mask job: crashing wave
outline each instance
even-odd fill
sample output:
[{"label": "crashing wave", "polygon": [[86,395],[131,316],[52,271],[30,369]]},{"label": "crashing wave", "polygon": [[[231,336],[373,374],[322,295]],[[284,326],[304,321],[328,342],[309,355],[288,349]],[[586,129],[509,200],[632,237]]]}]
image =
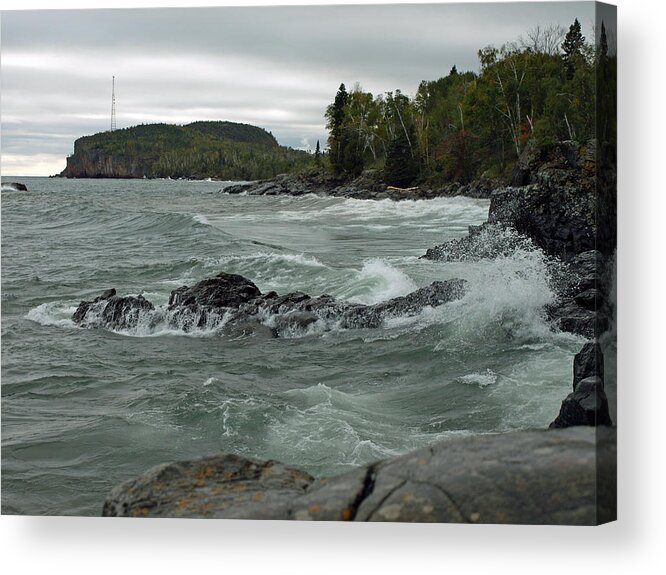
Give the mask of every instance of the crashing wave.
[{"label": "crashing wave", "polygon": [[472,226],[468,235],[461,238],[449,241],[429,249],[422,258],[447,262],[478,261],[485,259],[494,259],[498,257],[509,257],[518,250],[531,251],[538,249],[531,239],[519,233],[512,228],[499,225],[487,224],[480,226]]}]

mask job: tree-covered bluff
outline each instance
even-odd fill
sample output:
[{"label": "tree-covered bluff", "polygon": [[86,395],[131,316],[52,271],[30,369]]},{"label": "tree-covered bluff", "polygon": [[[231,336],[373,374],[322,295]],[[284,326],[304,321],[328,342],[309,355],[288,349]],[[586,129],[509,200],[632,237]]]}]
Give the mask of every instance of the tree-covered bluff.
[{"label": "tree-covered bluff", "polygon": [[215,178],[227,180],[249,180],[272,177],[280,173],[296,171],[311,163],[311,157],[308,153],[279,145],[273,135],[261,128],[252,125],[221,121],[201,121],[182,126],[165,124],[146,124],[118,130],[103,132],[77,139],[74,145],[74,155],[67,157],[67,166],[60,176],[79,178],[157,178],[162,177],[181,178]]},{"label": "tree-covered bluff", "polygon": [[455,65],[448,75],[436,80],[421,82],[414,96],[409,97],[398,90],[376,95],[366,92],[357,83],[349,92],[343,83],[325,113],[329,135],[328,161],[335,175],[352,178],[369,168],[376,169],[385,184],[402,187],[414,185],[441,185],[455,182],[466,184],[483,176],[509,181],[515,164],[530,140],[543,147],[560,141],[586,142],[595,138],[600,143],[615,144],[614,128],[599,121],[615,109],[616,54],[609,43],[603,22],[597,44],[586,41],[577,19],[567,31],[557,26],[535,28],[517,41],[498,47],[488,46],[479,50],[479,72],[459,72]]}]

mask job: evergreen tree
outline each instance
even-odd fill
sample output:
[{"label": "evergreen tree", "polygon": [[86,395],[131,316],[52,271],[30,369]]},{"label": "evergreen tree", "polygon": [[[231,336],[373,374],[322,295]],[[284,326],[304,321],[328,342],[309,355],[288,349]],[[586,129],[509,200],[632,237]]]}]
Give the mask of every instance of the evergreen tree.
[{"label": "evergreen tree", "polygon": [[582,59],[582,50],[585,43],[585,39],[581,31],[581,27],[579,22],[576,18],[574,22],[570,27],[563,42],[562,47],[566,70],[566,76],[568,80],[572,80],[577,63]]},{"label": "evergreen tree", "polygon": [[419,174],[419,162],[412,152],[412,147],[409,142],[416,139],[414,127],[410,124],[406,131],[402,130],[397,131],[396,136],[391,142],[387,150],[385,167],[384,172],[384,180],[387,184],[400,187],[408,187],[415,181]]},{"label": "evergreen tree", "polygon": [[318,168],[321,164],[320,140],[318,140],[317,139],[315,153],[314,159],[315,157],[315,164]]},{"label": "evergreen tree", "polygon": [[599,57],[600,63],[604,63],[608,57],[608,44],[605,26],[602,20],[600,39],[599,48]]},{"label": "evergreen tree", "polygon": [[328,121],[327,126],[330,134],[329,137],[330,159],[334,172],[340,174],[343,170],[343,153],[345,146],[343,140],[344,130],[345,108],[349,98],[345,85],[342,82],[335,97],[334,103],[327,108],[326,117]]}]

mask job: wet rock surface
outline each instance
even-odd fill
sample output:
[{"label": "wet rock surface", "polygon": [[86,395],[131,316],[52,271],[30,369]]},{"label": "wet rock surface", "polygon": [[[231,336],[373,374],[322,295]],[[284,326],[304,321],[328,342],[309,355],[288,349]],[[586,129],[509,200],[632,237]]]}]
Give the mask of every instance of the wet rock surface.
[{"label": "wet rock surface", "polygon": [[561,428],[579,426],[609,426],[613,424],[610,415],[608,400],[604,388],[604,361],[602,349],[597,341],[592,341],[585,344],[579,353],[574,356],[573,367],[573,392],[568,395],[562,403],[560,411],[555,420],[550,424],[550,428]]},{"label": "wet rock surface", "polygon": [[374,521],[593,525],[613,520],[616,516],[615,449],[615,429],[578,427],[564,430],[524,431],[449,440],[402,456],[357,468],[339,476],[316,479],[298,469],[272,461],[260,462],[232,455],[224,455],[159,466],[113,489],[104,503],[102,514],[108,516]]},{"label": "wet rock surface", "polygon": [[357,304],[338,300],[328,294],[316,297],[300,292],[278,295],[275,291],[263,294],[255,284],[243,276],[222,272],[216,276],[202,280],[191,287],[185,286],[172,290],[167,310],[157,317],[156,307],[142,296],[117,297],[115,288],[108,290],[93,300],[81,302],[72,318],[75,323],[81,326],[119,330],[136,328],[140,323],[148,324],[164,320],[185,331],[219,322],[224,328],[224,332],[231,335],[259,334],[274,338],[284,332],[305,331],[311,325],[320,321],[343,328],[377,328],[388,318],[399,316],[414,316],[427,307],[436,307],[464,296],[466,281],[458,279],[434,282],[409,294],[372,305]]},{"label": "wet rock surface", "polygon": [[579,381],[576,385],[575,391],[568,395],[563,402],[560,412],[555,420],[550,424],[550,428],[559,428],[579,426],[611,426],[612,422],[609,413],[608,401],[604,389],[603,380],[599,377],[592,376]]},{"label": "wet rock surface", "polygon": [[172,291],[168,304],[171,309],[181,306],[237,307],[261,295],[260,291],[254,283],[240,275],[221,272],[216,276],[199,282],[192,287],[184,286]]},{"label": "wet rock surface", "polygon": [[609,299],[612,280],[606,259],[598,250],[590,250],[576,255],[567,264],[571,280],[569,292],[561,294],[557,302],[547,310],[549,316],[559,329],[584,336],[590,339],[598,337],[609,328],[610,318],[612,314],[611,305]]},{"label": "wet rock surface", "polygon": [[28,191],[28,189],[26,185],[22,183],[18,182],[3,182],[2,185],[3,188],[12,190],[17,191]]},{"label": "wet rock surface", "polygon": [[563,286],[558,286],[558,300],[546,309],[547,315],[557,329],[581,335],[589,339],[598,337],[608,329],[611,315],[609,296],[611,281],[608,271],[609,255],[596,250],[600,228],[615,226],[614,222],[598,222],[600,215],[598,208],[596,182],[598,175],[596,159],[596,141],[592,141],[580,146],[570,141],[538,146],[533,140],[526,145],[513,173],[510,187],[498,187],[492,192],[488,221],[480,226],[472,226],[467,236],[441,244],[427,250],[423,258],[438,261],[466,261],[509,256],[517,250],[542,250],[545,256],[566,264],[569,278]]},{"label": "wet rock surface", "polygon": [[600,377],[602,380],[604,376],[604,368],[603,355],[600,344],[596,341],[586,343],[579,353],[574,356],[573,369],[573,390],[575,391],[579,382],[589,377]]},{"label": "wet rock surface", "polygon": [[585,426],[612,426],[603,379],[603,358],[598,340],[611,326],[612,311],[611,297],[614,281],[611,259],[616,243],[615,163],[611,151],[601,146],[601,157],[597,163],[597,142],[592,140],[581,146],[569,141],[539,146],[533,140],[527,144],[513,171],[510,186],[497,188],[492,192],[488,221],[480,226],[471,227],[467,236],[430,248],[422,258],[438,261],[466,261],[509,256],[517,250],[541,249],[546,256],[562,263],[567,281],[553,282],[558,299],[546,307],[546,315],[556,329],[582,336],[590,340],[574,358],[574,390],[563,402],[559,415],[550,425],[554,428]]},{"label": "wet rock surface", "polygon": [[116,290],[112,288],[104,292],[92,301],[82,301],[74,313],[72,318],[75,323],[80,324],[94,316],[96,322],[111,326],[115,329],[126,329],[136,326],[142,313],[148,311],[153,311],[156,307],[141,295],[136,297],[130,296],[121,297],[116,294]]}]

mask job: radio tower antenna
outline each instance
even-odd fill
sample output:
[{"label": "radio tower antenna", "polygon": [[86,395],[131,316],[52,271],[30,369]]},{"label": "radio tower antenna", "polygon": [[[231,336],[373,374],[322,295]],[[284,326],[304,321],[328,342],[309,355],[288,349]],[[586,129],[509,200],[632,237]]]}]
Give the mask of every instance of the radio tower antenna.
[{"label": "radio tower antenna", "polygon": [[112,76],[112,93],[111,116],[111,131],[116,131],[116,112],[115,89],[115,76]]}]

